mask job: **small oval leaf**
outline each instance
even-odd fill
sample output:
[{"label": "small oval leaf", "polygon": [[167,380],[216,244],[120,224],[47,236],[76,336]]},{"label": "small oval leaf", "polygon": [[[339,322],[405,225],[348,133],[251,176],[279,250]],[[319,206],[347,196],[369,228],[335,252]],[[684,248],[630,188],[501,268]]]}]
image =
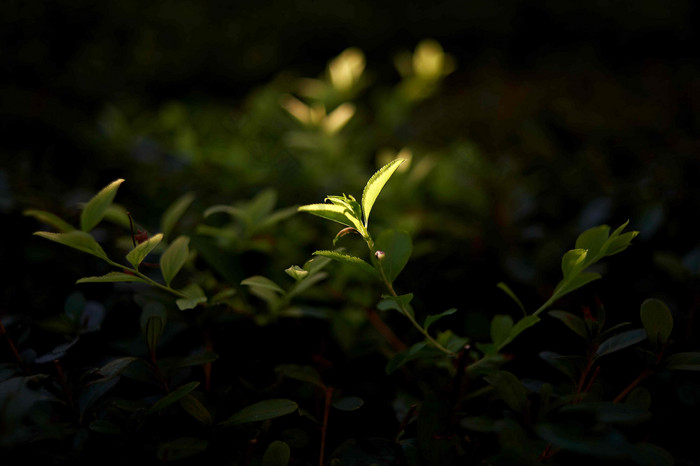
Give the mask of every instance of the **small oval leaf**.
[{"label": "small oval leaf", "polygon": [[290,459],[290,447],[284,442],[278,440],[271,443],[266,450],[263,456],[261,466],[287,466]]},{"label": "small oval leaf", "polygon": [[260,421],[276,418],[286,415],[298,410],[298,406],[296,402],[286,399],[270,399],[253,404],[239,411],[222,423],[227,426]]},{"label": "small oval leaf", "polygon": [[645,329],[635,329],[620,333],[609,338],[601,343],[594,355],[596,358],[625,348],[633,345],[647,338]]},{"label": "small oval leaf", "polygon": [[649,339],[654,346],[666,343],[670,336],[673,326],[673,318],[669,309],[663,301],[651,298],[646,300],[642,303],[640,313],[642,323]]}]

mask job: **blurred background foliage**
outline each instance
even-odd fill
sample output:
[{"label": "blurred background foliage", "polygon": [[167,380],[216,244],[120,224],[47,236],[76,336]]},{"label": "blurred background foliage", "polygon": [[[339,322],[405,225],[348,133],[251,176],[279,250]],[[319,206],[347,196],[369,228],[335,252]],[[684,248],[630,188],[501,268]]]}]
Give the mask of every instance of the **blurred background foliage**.
[{"label": "blurred background foliage", "polygon": [[[656,296],[668,302],[689,348],[698,323],[692,318],[699,300],[700,246],[694,221],[700,208],[700,65],[697,46],[699,10],[693,1],[541,2],[514,0],[499,2],[251,2],[15,1],[4,3],[0,31],[2,43],[0,206],[4,225],[0,250],[4,265],[0,315],[14,322],[55,316],[76,291],[110,309],[111,288],[75,286],[75,279],[100,272],[98,264],[30,236],[38,224],[21,213],[28,208],[41,208],[75,221],[78,203],[115,178],[127,179],[117,199],[144,228],[155,234],[161,213],[184,193],[194,193],[195,201],[179,228],[201,228],[193,240],[204,259],[232,286],[254,273],[279,278],[291,264],[301,264],[335,233],[324,222],[292,215],[265,231],[238,230],[234,238],[223,238],[200,226],[222,227],[222,219],[201,214],[209,205],[247,202],[266,191],[276,209],[320,201],[329,193],[359,194],[369,174],[396,155],[410,157],[410,163],[387,187],[373,213],[375,228],[394,226],[410,231],[415,243],[413,258],[396,284],[437,309],[456,307],[463,312],[449,321],[475,339],[488,334],[488,319],[496,312],[509,312],[513,305],[494,285],[505,280],[532,310],[542,303],[559,277],[559,260],[581,230],[604,222],[615,226],[629,219],[631,228],[641,232],[623,261],[609,260],[606,278],[576,298],[590,301],[599,296],[613,321],[636,320],[640,301]],[[344,291],[373,304],[350,280]],[[697,410],[697,393],[685,400]]]}]

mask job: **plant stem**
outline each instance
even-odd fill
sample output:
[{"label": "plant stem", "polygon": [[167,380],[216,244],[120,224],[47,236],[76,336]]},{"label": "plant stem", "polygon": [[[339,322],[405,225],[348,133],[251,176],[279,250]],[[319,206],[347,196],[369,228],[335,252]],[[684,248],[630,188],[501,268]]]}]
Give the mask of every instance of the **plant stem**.
[{"label": "plant stem", "polygon": [[4,336],[12,353],[16,360],[18,365],[23,372],[28,375],[31,375],[31,371],[28,368],[24,363],[13,341],[8,334],[3,324],[0,321],[0,335]]},{"label": "plant stem", "polygon": [[159,283],[142,273],[136,269],[128,267],[110,260],[109,259],[108,263],[113,266],[123,270],[128,271],[132,273],[145,281],[149,284],[181,298],[186,298],[187,296],[183,293],[168,286]]},{"label": "plant stem", "polygon": [[325,390],[324,407],[323,422],[322,426],[321,439],[320,451],[319,456],[319,466],[323,466],[324,464],[325,443],[328,425],[328,421],[333,392],[333,388],[328,386]]}]

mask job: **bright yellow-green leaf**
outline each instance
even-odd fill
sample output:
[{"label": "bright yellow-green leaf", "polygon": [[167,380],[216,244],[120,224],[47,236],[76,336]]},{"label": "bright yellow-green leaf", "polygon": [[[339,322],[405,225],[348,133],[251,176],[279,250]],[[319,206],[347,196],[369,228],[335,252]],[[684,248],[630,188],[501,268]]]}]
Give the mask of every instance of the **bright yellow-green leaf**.
[{"label": "bright yellow-green leaf", "polygon": [[384,166],[373,175],[367,183],[363,191],[362,200],[362,206],[364,217],[364,225],[367,226],[370,213],[374,203],[384,186],[396,170],[405,160],[403,159],[396,159]]},{"label": "bright yellow-green leaf", "polygon": [[142,243],[136,246],[133,250],[128,253],[126,257],[129,262],[137,269],[141,263],[150,252],[160,243],[163,238],[163,234],[159,234],[155,235]]},{"label": "bright yellow-green leaf", "polygon": [[344,225],[354,227],[360,231],[364,230],[359,220],[354,218],[348,208],[333,204],[323,204],[315,204],[305,205],[298,208],[299,211],[305,212],[340,223]]},{"label": "bright yellow-green leaf", "polygon": [[108,208],[112,202],[121,183],[123,183],[125,179],[119,179],[114,181],[105,187],[99,192],[86,204],[81,213],[81,228],[84,232],[88,232],[94,228],[103,218]]}]

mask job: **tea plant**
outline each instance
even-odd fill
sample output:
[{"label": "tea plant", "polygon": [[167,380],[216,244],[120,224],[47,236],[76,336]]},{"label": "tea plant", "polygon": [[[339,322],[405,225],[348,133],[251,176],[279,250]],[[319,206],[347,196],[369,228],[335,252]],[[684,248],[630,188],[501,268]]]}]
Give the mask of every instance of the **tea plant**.
[{"label": "tea plant", "polygon": [[[13,339],[4,325],[0,327],[15,360],[0,383],[3,419],[3,443],[9,447],[32,437],[26,418],[44,429],[42,439],[74,436],[73,460],[101,434],[130,446],[134,452],[168,461],[194,456],[214,458],[223,451],[242,464],[374,464],[444,465],[483,462],[487,464],[576,464],[596,460],[618,464],[673,465],[672,454],[646,440],[653,426],[652,391],[644,385],[657,374],[659,384],[673,371],[700,371],[700,352],[673,351],[674,318],[663,300],[648,299],[641,303],[639,329],[627,321],[606,328],[606,312],[601,302],[580,312],[556,308],[562,298],[603,277],[595,268],[600,261],[627,249],[638,232],[601,225],[582,232],[561,260],[562,278],[542,305],[531,312],[505,282],[497,285],[523,313],[516,321],[510,314],[493,314],[488,342],[458,335],[469,328],[435,330],[461,314],[454,308],[437,313],[413,307],[414,294],[396,292],[395,282],[409,261],[413,247],[410,234],[391,227],[374,236],[370,230],[370,214],[386,184],[405,161],[397,158],[382,167],[367,181],[359,201],[351,195],[328,195],[323,203],[274,210],[276,197],[268,190],[248,202],[210,207],[204,214],[205,221],[223,213],[232,221],[215,226],[201,222],[195,230],[232,254],[265,246],[256,235],[300,210],[342,225],[332,241],[334,249],[318,249],[302,267],[294,265],[284,271],[292,282],[281,284],[260,274],[241,280],[242,288],[212,278],[212,271],[202,271],[189,235],[174,235],[176,225],[195,199],[188,193],[172,204],[160,219],[161,232],[153,235],[133,231],[132,216],[113,201],[124,179],[111,182],[82,207],[79,228],[48,212],[29,209],[26,213],[57,230],[36,232],[38,236],[99,258],[115,270],[103,275],[80,278],[77,283],[124,283],[138,287],[134,300],[141,306],[140,343],[121,342],[132,354],[113,357],[86,371],[64,368],[61,359],[77,352],[81,335],[100,331],[101,318],[79,299],[66,305],[65,313],[47,325],[72,338],[39,357],[29,358],[21,351],[24,338]],[[334,320],[334,310],[298,304],[311,289],[325,295],[333,289],[322,288],[331,260],[352,266],[368,279],[362,286],[380,285],[384,290],[367,319],[384,335],[396,339],[393,352],[378,347],[376,352],[387,354],[383,384],[393,382],[392,402],[398,419],[397,428],[376,438],[362,438],[334,421],[333,410],[361,420],[363,406],[374,400],[355,396],[349,381],[324,371],[334,363],[315,353],[312,365],[307,359],[267,361],[271,367],[255,367],[258,350],[249,351],[254,338],[244,342],[237,364],[253,366],[222,387],[211,379],[214,366],[224,378],[230,355],[213,350],[224,343],[211,337],[217,328],[255,334],[261,343],[278,340],[300,344],[283,319]],[[581,344],[579,354],[562,354],[550,349],[539,352],[538,357],[562,374],[546,380],[528,376],[532,368],[518,366],[524,355],[508,353],[548,316],[565,326]],[[105,219],[129,229],[124,263],[113,259],[90,233]],[[423,339],[407,346],[379,316],[387,316],[386,311],[397,311]],[[163,354],[163,342],[179,331],[203,342],[189,346],[185,356]],[[336,246],[356,236],[367,248],[366,260]],[[66,410],[33,410],[45,398],[64,405]],[[624,357],[634,374],[615,374],[615,358]],[[121,378],[136,382],[139,388],[120,389]],[[244,289],[260,301],[247,302],[239,295]],[[256,373],[274,372],[273,379],[256,377]],[[64,422],[53,427],[49,417],[61,417]],[[50,361],[55,366],[54,376],[44,369]],[[19,397],[24,404],[11,406],[12,397]],[[213,268],[214,253],[204,262]]]}]

